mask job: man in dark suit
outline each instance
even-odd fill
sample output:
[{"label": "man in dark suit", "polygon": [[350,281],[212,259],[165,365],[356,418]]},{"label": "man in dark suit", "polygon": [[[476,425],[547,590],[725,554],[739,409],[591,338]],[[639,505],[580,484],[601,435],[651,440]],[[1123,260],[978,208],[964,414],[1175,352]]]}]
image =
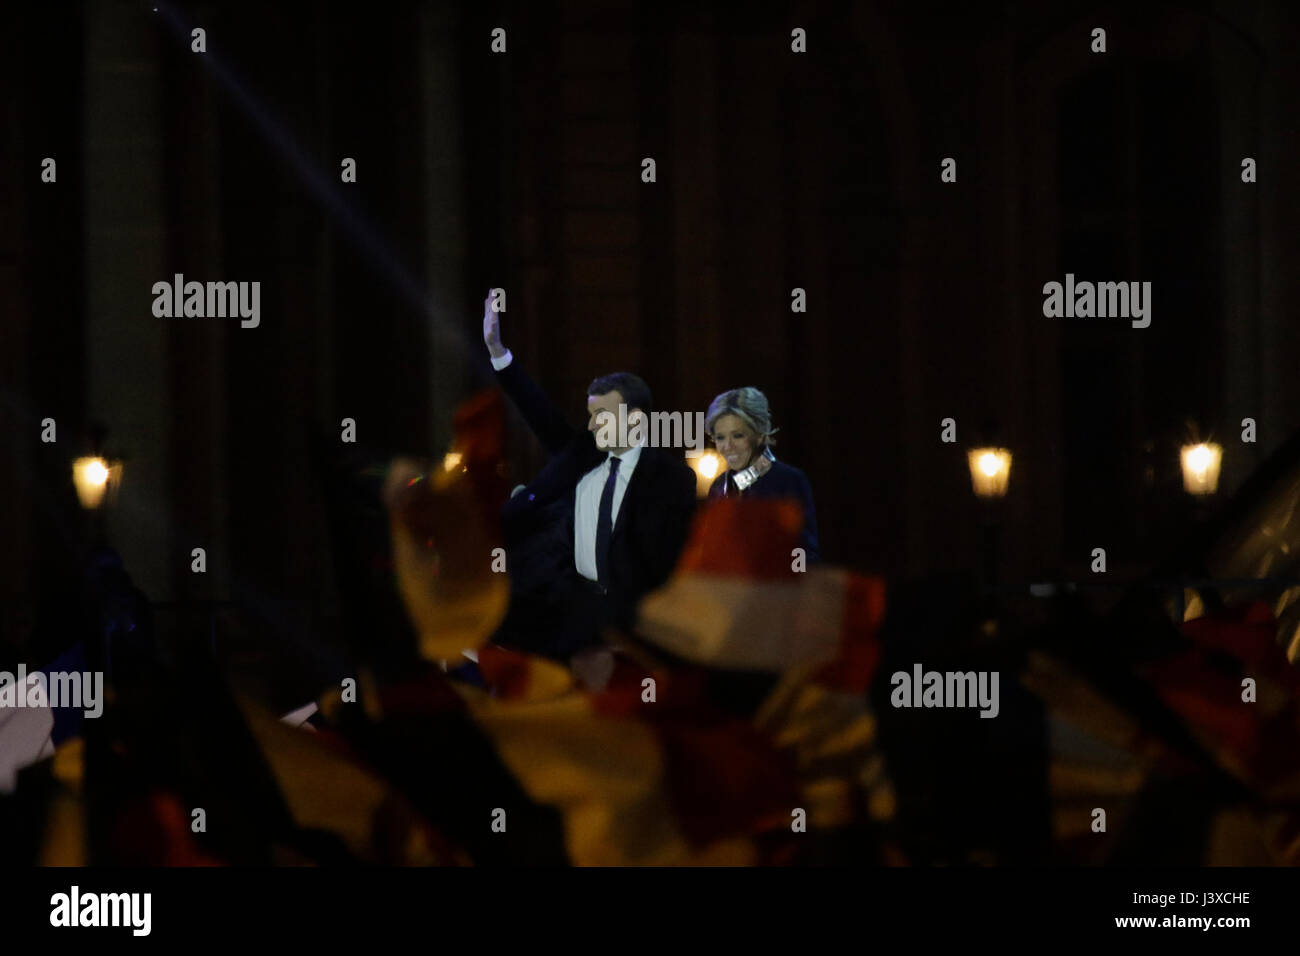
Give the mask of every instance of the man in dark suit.
[{"label": "man in dark suit", "polygon": [[588,428],[582,432],[570,425],[502,345],[498,317],[490,298],[485,302],[484,336],[498,380],[551,457],[536,478],[507,502],[503,514],[515,600],[498,640],[567,661],[600,644],[600,632],[606,625],[631,626],[640,597],[661,585],[673,571],[686,537],[695,505],[695,476],[680,455],[669,450],[631,444],[615,425],[621,419],[631,428],[652,410],[652,396],[644,380],[622,371],[595,379],[587,390]]}]

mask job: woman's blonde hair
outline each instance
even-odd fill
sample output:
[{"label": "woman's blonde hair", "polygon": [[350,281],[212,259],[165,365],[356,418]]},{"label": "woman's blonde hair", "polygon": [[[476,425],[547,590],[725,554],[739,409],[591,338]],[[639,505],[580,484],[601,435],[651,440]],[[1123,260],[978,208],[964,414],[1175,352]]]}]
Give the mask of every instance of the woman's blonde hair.
[{"label": "woman's blonde hair", "polygon": [[706,415],[706,429],[711,437],[717,419],[729,414],[735,415],[756,433],[760,446],[775,444],[771,436],[779,429],[773,428],[768,399],[761,391],[753,387],[742,387],[721,393],[711,403]]}]

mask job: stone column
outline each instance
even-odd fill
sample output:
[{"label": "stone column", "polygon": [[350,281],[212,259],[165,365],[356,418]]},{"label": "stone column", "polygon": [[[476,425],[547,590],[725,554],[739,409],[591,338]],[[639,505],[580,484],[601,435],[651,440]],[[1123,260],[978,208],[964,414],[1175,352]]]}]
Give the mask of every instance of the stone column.
[{"label": "stone column", "polygon": [[85,335],[88,417],[101,419],[110,426],[109,447],[128,455],[118,507],[107,522],[110,542],[118,548],[133,579],[153,601],[171,599],[180,557],[170,552],[172,501],[169,464],[172,419],[166,321],[152,316],[152,284],[168,278],[164,257],[162,170],[164,160],[160,121],[157,26],[138,3],[109,0],[85,7],[84,182],[85,196]]}]

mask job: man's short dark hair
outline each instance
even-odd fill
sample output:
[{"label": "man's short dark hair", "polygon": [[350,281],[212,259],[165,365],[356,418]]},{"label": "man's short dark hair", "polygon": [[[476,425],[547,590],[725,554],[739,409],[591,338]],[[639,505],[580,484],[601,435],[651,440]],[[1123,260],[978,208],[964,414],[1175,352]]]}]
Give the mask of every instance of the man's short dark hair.
[{"label": "man's short dark hair", "polygon": [[595,378],[587,389],[587,396],[603,395],[613,391],[618,391],[629,411],[633,409],[639,409],[647,413],[653,411],[653,401],[650,389],[646,382],[637,375],[626,372],[617,372]]}]

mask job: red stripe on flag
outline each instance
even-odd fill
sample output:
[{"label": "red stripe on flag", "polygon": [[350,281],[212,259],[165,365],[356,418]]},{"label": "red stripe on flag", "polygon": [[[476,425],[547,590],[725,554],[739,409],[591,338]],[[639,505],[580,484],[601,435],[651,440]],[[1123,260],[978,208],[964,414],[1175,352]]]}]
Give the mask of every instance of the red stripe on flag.
[{"label": "red stripe on flag", "polygon": [[689,540],[677,567],[677,573],[701,573],[710,575],[747,577],[757,579],[788,579],[793,576],[791,552],[797,545],[802,522],[801,507],[793,500],[721,498],[708,500],[696,517]]},{"label": "red stripe on flag", "polygon": [[495,645],[485,645],[478,650],[478,666],[487,686],[492,689],[496,697],[506,699],[524,698],[529,688],[533,658],[529,655]]},{"label": "red stripe on flag", "polygon": [[882,579],[850,574],[847,579],[841,629],[841,647],[838,657],[823,667],[815,677],[815,681],[835,690],[857,693],[867,691],[880,660],[881,651],[877,635],[885,614],[886,602],[886,586]]}]

